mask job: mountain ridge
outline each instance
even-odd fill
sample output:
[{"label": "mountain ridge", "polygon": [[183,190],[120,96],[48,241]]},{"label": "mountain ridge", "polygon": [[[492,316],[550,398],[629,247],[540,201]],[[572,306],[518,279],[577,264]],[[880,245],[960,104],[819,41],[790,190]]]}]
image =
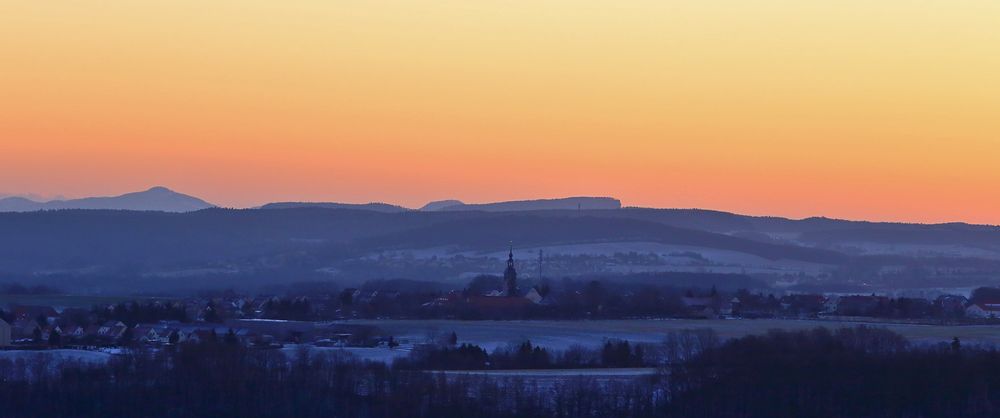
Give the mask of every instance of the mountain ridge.
[{"label": "mountain ridge", "polygon": [[194,196],[179,193],[162,186],[155,186],[143,191],[127,193],[115,196],[89,197],[76,199],[56,200],[41,202],[22,197],[15,196],[0,199],[0,212],[27,212],[45,210],[85,209],[90,210],[124,210],[147,211],[180,212],[188,212],[215,207],[214,205]]},{"label": "mountain ridge", "polygon": [[474,211],[497,212],[507,212],[541,210],[581,210],[622,209],[620,200],[610,197],[572,196],[574,197],[522,200],[506,201],[474,204],[466,203],[456,200],[449,200],[432,202],[422,208],[421,211]]},{"label": "mountain ridge", "polygon": [[[766,229],[775,232],[805,232],[849,225],[887,229],[903,229],[922,227],[939,230],[981,230],[1000,231],[1000,225],[953,222],[932,223],[897,221],[877,221],[831,218],[823,216],[796,218],[767,215],[749,215],[713,209],[685,208],[659,208],[622,205],[620,200],[612,197],[573,197],[519,200],[476,203],[467,203],[456,199],[432,201],[419,208],[412,208],[385,202],[354,203],[289,201],[268,203],[250,209],[295,209],[300,208],[366,210],[387,213],[418,212],[466,212],[599,211],[610,211],[601,216],[643,219],[652,216],[665,223],[727,233],[735,230]],[[118,195],[41,201],[29,194],[0,194],[0,212],[26,212],[42,210],[90,209],[186,212],[210,208],[217,206],[197,197],[177,192],[162,186],[155,186],[146,190]]]},{"label": "mountain ridge", "polygon": [[272,202],[260,206],[259,209],[271,210],[278,209],[312,208],[329,209],[345,209],[368,210],[386,213],[395,213],[411,211],[411,209],[396,205],[381,202],[359,203],[318,202]]},{"label": "mountain ridge", "polygon": [[[987,283],[1000,272],[1000,227],[965,225],[917,225],[753,217],[710,211],[638,209],[592,210],[543,210],[512,212],[410,210],[392,213],[360,208],[331,208],[311,206],[275,210],[214,208],[184,213],[119,210],[50,210],[0,214],[0,277],[27,277],[62,286],[118,286],[125,289],[153,286],[171,287],[181,281],[156,278],[174,272],[204,272],[185,280],[193,286],[222,285],[205,277],[242,285],[248,277],[260,283],[279,282],[289,277],[348,281],[383,277],[450,280],[465,272],[494,272],[486,254],[504,254],[511,241],[517,251],[544,249],[546,257],[562,257],[549,263],[546,271],[588,272],[645,271],[642,262],[617,270],[607,265],[624,259],[643,260],[649,257],[660,260],[652,266],[667,270],[765,274],[773,282],[786,281],[863,286],[884,282],[897,283],[900,273],[924,271],[941,276],[932,280],[917,273],[905,280],[937,286]],[[519,262],[533,259],[521,252]]]}]

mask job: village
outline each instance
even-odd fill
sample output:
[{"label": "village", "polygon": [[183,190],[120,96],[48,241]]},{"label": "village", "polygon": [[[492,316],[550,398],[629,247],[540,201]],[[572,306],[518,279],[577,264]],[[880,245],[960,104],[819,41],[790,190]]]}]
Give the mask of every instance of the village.
[{"label": "village", "polygon": [[796,319],[928,324],[993,324],[1000,316],[1000,297],[995,297],[996,289],[978,288],[970,298],[958,295],[941,295],[934,299],[892,297],[875,295],[768,294],[745,291],[723,292],[717,290],[672,292],[666,289],[621,290],[590,281],[577,290],[564,291],[535,287],[514,294],[500,289],[477,294],[468,288],[435,294],[384,289],[348,288],[334,294],[306,296],[249,296],[235,295],[125,301],[88,308],[12,304],[0,309],[0,346],[4,349],[25,349],[68,348],[91,349],[140,345],[164,346],[205,341],[224,341],[256,348],[278,348],[285,344],[306,344],[335,347],[393,347],[401,342],[374,326],[355,323],[351,320],[436,319],[489,320],[598,319],[642,319],[665,318],[750,320],[757,319]]}]

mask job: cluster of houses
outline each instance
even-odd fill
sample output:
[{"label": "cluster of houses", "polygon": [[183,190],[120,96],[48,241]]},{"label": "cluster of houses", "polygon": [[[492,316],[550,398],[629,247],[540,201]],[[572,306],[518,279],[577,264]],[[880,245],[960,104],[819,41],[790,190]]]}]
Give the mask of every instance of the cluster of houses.
[{"label": "cluster of houses", "polygon": [[969,300],[966,296],[954,295],[942,295],[934,299],[914,298],[892,298],[880,295],[846,295],[790,294],[779,297],[771,295],[753,294],[744,292],[730,297],[724,297],[716,295],[699,297],[689,295],[682,298],[682,303],[688,310],[689,316],[705,318],[725,317],[730,318],[751,318],[790,317],[805,318],[823,316],[853,316],[911,318],[990,319],[1000,318],[1000,300]]},{"label": "cluster of houses", "polygon": [[[341,319],[356,316],[355,310],[367,303],[401,305],[412,295],[392,291],[349,289],[325,299],[228,296],[223,297],[110,305],[96,309],[70,308],[59,310],[49,306],[14,305],[0,311],[0,346],[96,346],[130,344],[164,345],[213,340],[237,342],[246,345],[269,347],[284,342],[309,342],[322,345],[372,345],[380,342],[372,330],[311,322],[318,318]],[[993,300],[982,297],[973,300],[957,295],[943,295],[934,299],[912,298],[893,298],[877,295],[845,295],[789,294],[778,296],[743,291],[725,294],[714,291],[705,295],[688,294],[680,299],[681,316],[696,318],[813,318],[825,316],[915,319],[980,320],[1000,319],[1000,298]],[[488,313],[511,312],[534,307],[543,308],[558,305],[559,301],[535,288],[519,291],[512,287],[505,291],[479,295],[454,290],[430,300],[417,298],[414,308],[422,310],[461,307]],[[272,321],[275,317],[302,321]]]},{"label": "cluster of houses", "polygon": [[[241,305],[232,301],[216,300],[201,303],[209,308],[199,310],[195,319],[190,321],[166,320],[130,324],[118,319],[96,321],[92,311],[75,308],[58,309],[48,306],[13,305],[0,312],[0,347],[18,346],[27,348],[50,347],[92,347],[134,345],[158,346],[213,341],[234,343],[260,348],[276,348],[285,343],[311,343],[323,346],[372,346],[389,343],[392,338],[379,336],[374,327],[360,325],[319,323],[303,321],[278,321],[238,316]],[[219,321],[206,321],[205,316],[219,315]],[[108,305],[105,309],[114,310],[118,305]],[[237,298],[249,302],[250,298]],[[221,315],[228,315],[227,319],[221,319]],[[78,323],[82,317],[88,319]]]},{"label": "cluster of houses", "polygon": [[21,345],[29,346],[48,345],[71,346],[87,346],[116,345],[129,343],[150,344],[171,344],[228,338],[246,344],[254,342],[257,337],[244,328],[234,328],[205,323],[182,323],[178,321],[163,321],[153,324],[139,324],[130,326],[119,320],[110,320],[99,323],[81,324],[67,323],[59,311],[52,307],[41,306],[14,305],[5,313],[10,322],[0,318],[0,346]]},{"label": "cluster of houses", "polygon": [[554,303],[552,296],[542,296],[537,288],[532,287],[525,292],[520,292],[514,295],[508,295],[501,291],[495,290],[482,295],[469,294],[461,291],[452,291],[425,303],[421,306],[430,308],[435,307],[451,307],[459,305],[468,305],[486,311],[496,310],[498,311],[522,308],[535,305],[540,306],[548,306]]}]

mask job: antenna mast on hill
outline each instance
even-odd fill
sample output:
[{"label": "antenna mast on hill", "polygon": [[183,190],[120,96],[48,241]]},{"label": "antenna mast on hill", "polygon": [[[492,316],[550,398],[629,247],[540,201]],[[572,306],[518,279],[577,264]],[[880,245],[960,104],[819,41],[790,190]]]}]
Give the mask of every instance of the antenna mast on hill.
[{"label": "antenna mast on hill", "polygon": [[539,248],[538,274],[538,278],[540,281],[543,277],[543,250]]}]

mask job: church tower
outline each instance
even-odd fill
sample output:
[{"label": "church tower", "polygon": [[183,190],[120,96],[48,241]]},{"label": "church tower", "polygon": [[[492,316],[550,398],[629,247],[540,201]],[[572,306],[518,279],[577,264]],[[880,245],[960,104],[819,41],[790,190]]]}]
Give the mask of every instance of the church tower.
[{"label": "church tower", "polygon": [[512,247],[511,245],[507,263],[507,267],[504,273],[505,291],[505,296],[512,297],[518,296],[517,285],[517,274],[514,265]]}]

